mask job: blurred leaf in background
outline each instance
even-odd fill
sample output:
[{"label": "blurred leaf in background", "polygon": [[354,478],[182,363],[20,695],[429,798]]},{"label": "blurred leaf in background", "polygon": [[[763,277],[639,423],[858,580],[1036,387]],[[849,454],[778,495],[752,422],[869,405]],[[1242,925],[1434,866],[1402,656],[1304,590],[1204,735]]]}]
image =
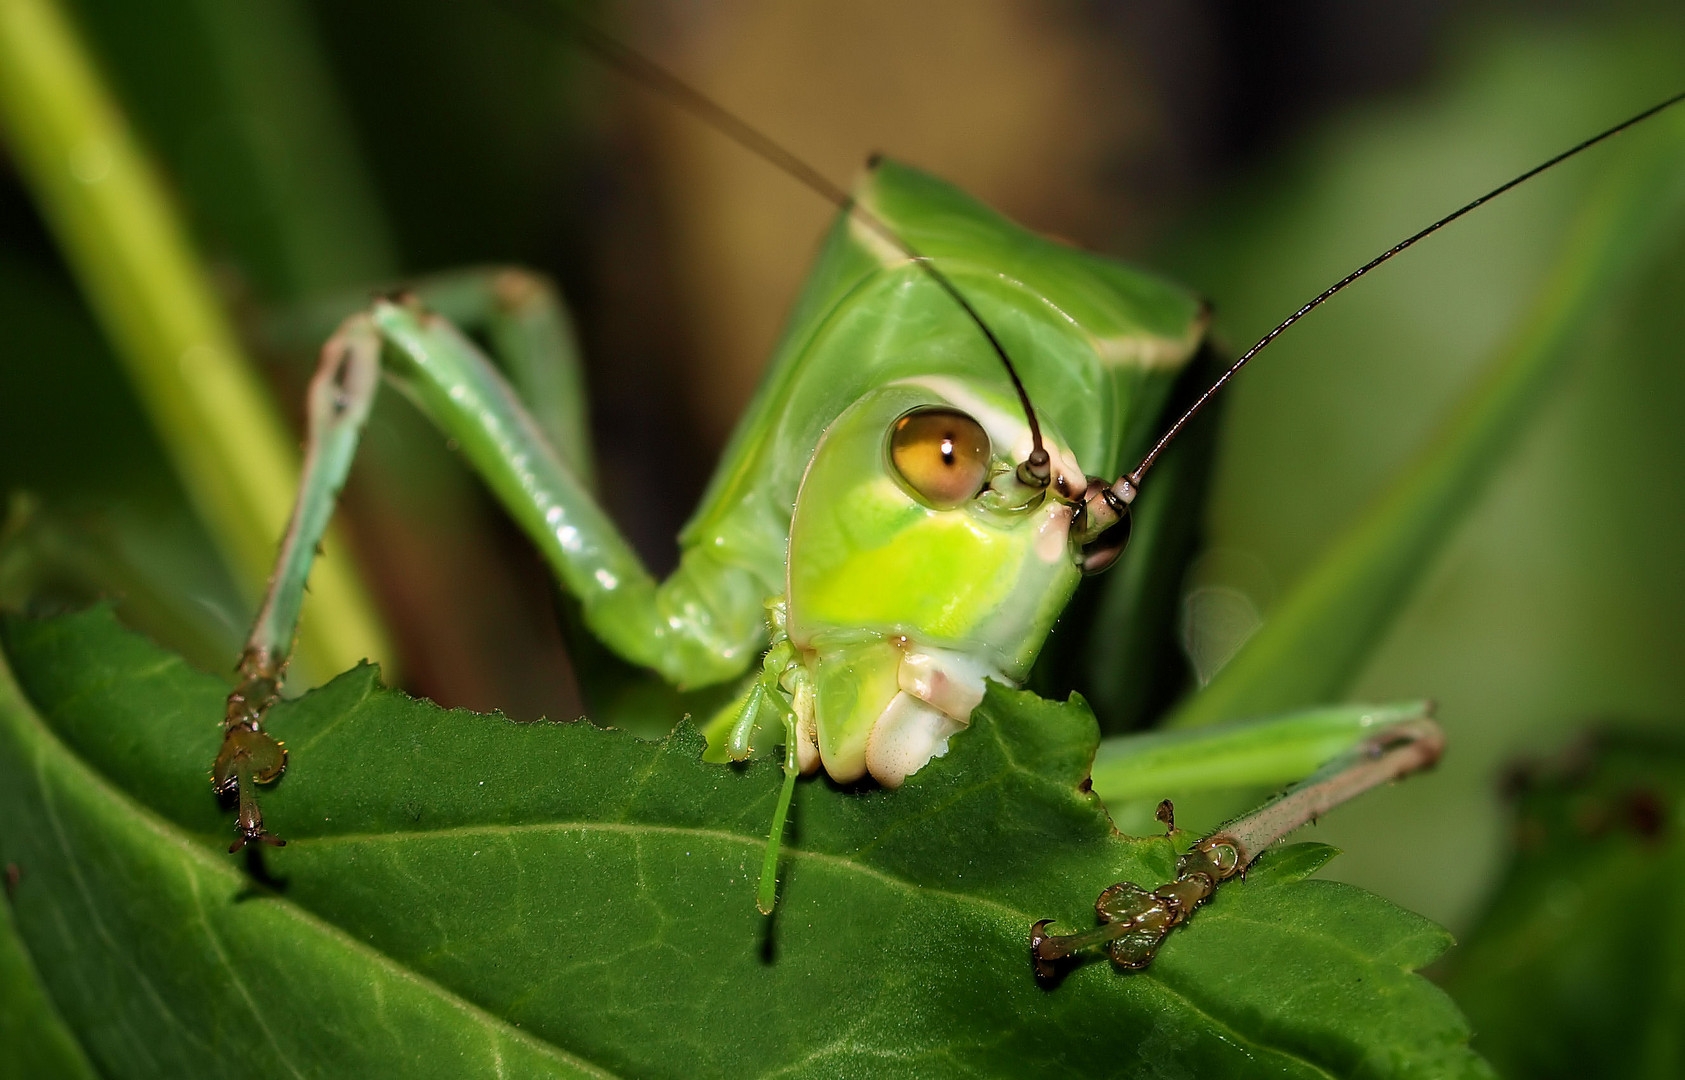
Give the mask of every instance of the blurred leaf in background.
[{"label": "blurred leaf in background", "polygon": [[1552,762],[1520,770],[1512,778],[1511,836],[1517,852],[1486,911],[1451,963],[1446,982],[1477,1026],[1480,1047],[1509,1077],[1678,1076],[1685,1067],[1685,937],[1674,905],[1681,888],[1681,801],[1685,796],[1685,746],[1677,732],[1637,734],[1614,727],[1572,745]]},{"label": "blurred leaf in background", "polygon": [[[0,364],[0,491],[8,496],[3,514],[12,530],[25,527],[14,498],[22,491],[38,495],[37,512],[97,536],[95,543],[111,561],[145,566],[147,577],[170,595],[190,634],[165,636],[199,662],[224,671],[238,649],[245,615],[242,602],[185,497],[109,349],[70,284],[57,269],[19,246],[0,247],[0,318],[7,327],[8,347]],[[37,571],[9,563],[0,570],[0,598],[16,604],[34,587]],[[162,631],[160,621],[126,608],[126,613],[152,632]],[[71,588],[65,599],[85,598]]]}]

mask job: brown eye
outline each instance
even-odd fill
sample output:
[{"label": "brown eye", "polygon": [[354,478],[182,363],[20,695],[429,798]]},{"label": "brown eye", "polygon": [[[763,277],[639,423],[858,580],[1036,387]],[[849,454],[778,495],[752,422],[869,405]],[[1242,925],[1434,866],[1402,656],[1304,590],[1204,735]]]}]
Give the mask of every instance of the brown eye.
[{"label": "brown eye", "polygon": [[987,433],[972,417],[952,409],[934,407],[916,410],[901,417],[891,427],[888,447],[891,464],[903,482],[920,500],[935,509],[951,509],[977,496],[986,481],[991,450]]}]

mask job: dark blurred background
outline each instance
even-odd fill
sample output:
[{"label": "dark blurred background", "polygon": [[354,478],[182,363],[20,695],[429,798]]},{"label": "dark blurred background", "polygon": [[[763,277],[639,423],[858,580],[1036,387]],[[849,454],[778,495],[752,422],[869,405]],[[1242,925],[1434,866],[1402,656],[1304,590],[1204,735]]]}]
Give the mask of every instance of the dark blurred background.
[{"label": "dark blurred background", "polygon": [[[1685,83],[1685,25],[1674,5],[1643,3],[1156,3],[996,0],[603,2],[594,17],[843,181],[877,150],[933,170],[1032,227],[1163,270],[1213,298],[1221,341],[1241,345],[1340,274],[1436,215]],[[71,5],[156,154],[293,421],[312,358],[270,333],[274,313],[307,299],[461,265],[516,262],[554,275],[579,323],[607,504],[655,569],[673,565],[676,536],[755,380],[832,210],[810,193],[501,3],[79,0]],[[1685,689],[1685,473],[1682,258],[1671,257],[1584,334],[1575,370],[1449,544],[1353,696],[1438,699],[1453,749],[1438,773],[1340,810],[1317,834],[1349,851],[1330,871],[1464,931],[1504,866],[1508,823],[1497,782],[1512,759],[1551,752],[1593,719],[1671,729]],[[1208,676],[1331,537],[1427,439],[1529,299],[1603,156],[1576,160],[1375,275],[1285,340],[1241,381],[1226,416],[1204,551],[1189,572],[1181,634],[1196,669]],[[56,514],[94,531],[194,609],[199,662],[227,666],[246,618],[15,175],[0,164],[0,491],[28,489]],[[405,685],[440,701],[524,716],[578,714],[579,705],[540,563],[407,404],[387,396],[348,496],[350,535],[396,635]]]}]

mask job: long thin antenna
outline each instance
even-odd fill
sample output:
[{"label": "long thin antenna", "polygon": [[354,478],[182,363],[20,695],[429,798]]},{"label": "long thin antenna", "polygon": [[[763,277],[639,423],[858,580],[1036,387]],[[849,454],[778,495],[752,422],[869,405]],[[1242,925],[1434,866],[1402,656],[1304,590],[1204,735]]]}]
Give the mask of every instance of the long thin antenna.
[{"label": "long thin antenna", "polygon": [[1164,450],[1203,407],[1255,356],[1300,319],[1369,272],[1445,226],[1548,169],[1684,100],[1685,95],[1682,91],[1571,147],[1462,206],[1408,237],[1348,274],[1306,303],[1277,325],[1249,348],[1175,421],[1125,480],[1138,490],[1142,478]]},{"label": "long thin antenna", "polygon": [[1050,462],[1030,397],[1002,343],[965,296],[934,263],[810,163],[665,68],[551,0],[503,0],[529,18],[552,27],[572,37],[586,51],[632,80],[659,94],[863,223],[920,266],[977,326],[1004,367],[1022,407],[1030,429],[1033,449],[1020,468],[1021,479],[1042,487],[1050,480]]}]

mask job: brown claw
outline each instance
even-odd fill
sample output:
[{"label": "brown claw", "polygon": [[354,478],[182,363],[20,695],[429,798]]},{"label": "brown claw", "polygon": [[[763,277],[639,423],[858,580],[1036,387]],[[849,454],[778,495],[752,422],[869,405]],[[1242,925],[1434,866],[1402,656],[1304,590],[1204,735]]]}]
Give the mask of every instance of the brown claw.
[{"label": "brown claw", "polygon": [[1047,933],[1047,927],[1055,920],[1043,918],[1032,926],[1031,957],[1035,975],[1038,981],[1044,984],[1054,981],[1060,972],[1057,963],[1059,956],[1049,954],[1048,942],[1052,936]]},{"label": "brown claw", "polygon": [[1117,967],[1130,972],[1148,967],[1169,932],[1183,923],[1216,892],[1218,884],[1242,872],[1241,853],[1230,839],[1221,834],[1203,840],[1179,860],[1177,879],[1150,892],[1126,881],[1115,884],[1102,891],[1094,904],[1101,925],[1093,929],[1066,936],[1050,935],[1046,929],[1053,920],[1043,920],[1032,926],[1032,960],[1038,979],[1045,983],[1057,978],[1059,961],[1068,959],[1083,950],[1101,946]]},{"label": "brown claw", "polygon": [[238,834],[228,849],[231,854],[239,851],[249,843],[260,842],[269,846],[282,847],[287,845],[285,840],[264,830],[261,815],[258,809],[255,797],[248,797],[246,793],[247,789],[242,789],[241,800],[241,808],[237,822]]},{"label": "brown claw", "polygon": [[283,847],[285,841],[265,831],[255,792],[255,785],[273,782],[285,771],[288,754],[283,744],[261,728],[262,716],[277,697],[275,680],[257,677],[244,680],[228,698],[224,740],[213,767],[212,786],[219,796],[235,796],[238,802],[237,837],[228,850],[234,853],[253,841]]}]

